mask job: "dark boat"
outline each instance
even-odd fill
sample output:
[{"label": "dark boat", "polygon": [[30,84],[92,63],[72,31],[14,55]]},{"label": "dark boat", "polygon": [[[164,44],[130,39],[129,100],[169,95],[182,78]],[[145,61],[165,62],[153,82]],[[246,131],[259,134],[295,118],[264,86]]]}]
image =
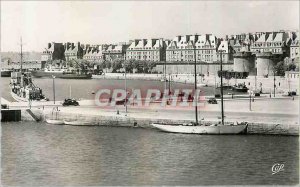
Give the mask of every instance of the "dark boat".
[{"label": "dark boat", "polygon": [[248,90],[248,88],[243,84],[237,84],[239,85],[235,85],[231,88],[235,91],[238,92],[247,92]]},{"label": "dark boat", "polygon": [[82,72],[78,70],[73,70],[65,68],[46,68],[48,69],[32,71],[32,75],[35,77],[40,78],[45,77],[52,78],[52,76],[55,76],[56,78],[67,79],[91,79],[92,77],[92,73]]},{"label": "dark boat", "polygon": [[11,77],[11,74],[12,70],[5,69],[1,69],[1,77]]}]

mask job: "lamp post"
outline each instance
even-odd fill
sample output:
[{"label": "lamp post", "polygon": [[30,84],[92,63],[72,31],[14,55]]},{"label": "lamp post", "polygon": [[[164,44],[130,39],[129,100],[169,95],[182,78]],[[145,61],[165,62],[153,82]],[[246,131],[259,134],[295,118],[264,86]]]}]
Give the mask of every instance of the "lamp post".
[{"label": "lamp post", "polygon": [[126,66],[126,59],[124,62],[125,77],[125,91],[126,95],[125,100],[125,114],[127,117],[127,78],[126,73],[127,75]]},{"label": "lamp post", "polygon": [[52,75],[53,81],[53,93],[54,103],[55,105],[55,77],[56,76]]},{"label": "lamp post", "polygon": [[275,73],[276,75],[276,71],[275,69],[273,75],[274,73],[274,95],[273,95],[275,98],[275,93],[276,85],[275,80],[276,82]]}]

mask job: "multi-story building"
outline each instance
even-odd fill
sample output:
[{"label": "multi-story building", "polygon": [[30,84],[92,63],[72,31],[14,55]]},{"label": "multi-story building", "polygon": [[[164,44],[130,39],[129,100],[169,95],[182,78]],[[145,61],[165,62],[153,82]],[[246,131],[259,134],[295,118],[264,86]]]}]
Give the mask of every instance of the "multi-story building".
[{"label": "multi-story building", "polygon": [[48,43],[48,45],[43,52],[41,56],[41,61],[60,60],[64,60],[65,59],[64,52],[64,45],[62,43],[58,43],[52,42],[53,43]]},{"label": "multi-story building", "polygon": [[74,60],[78,59],[82,59],[83,57],[83,49],[81,45],[80,46],[80,42],[79,41],[75,47],[75,44],[73,43],[68,43],[70,42],[66,43],[65,43],[64,47],[65,49],[65,53],[64,51],[66,61],[69,61],[74,59]]},{"label": "multi-story building", "polygon": [[246,33],[241,33],[243,34],[233,35],[229,38],[227,35],[225,39],[229,41],[229,45],[233,48],[233,53],[243,52],[244,51],[250,51],[250,46],[255,40],[255,35],[254,35],[250,33],[244,34]]},{"label": "multi-story building", "polygon": [[290,58],[294,63],[294,61],[298,61],[299,63],[299,58],[300,56],[299,51],[300,53],[299,48],[299,32],[298,32],[296,33],[295,33],[292,39],[290,47]]},{"label": "multi-story building", "polygon": [[219,46],[218,44],[218,46],[216,56],[216,60],[218,63],[221,59],[221,54],[222,56],[222,62],[225,63],[229,62],[233,60],[233,49],[231,45],[230,46],[230,42],[225,40],[226,41],[221,41]]},{"label": "multi-story building", "polygon": [[166,50],[166,61],[171,62],[187,62],[194,61],[195,57],[194,54],[196,54],[196,60],[200,62],[212,63],[213,62],[217,60],[216,55],[216,50],[219,43],[219,41],[216,36],[209,34],[205,34],[207,35],[194,35],[178,36],[173,39],[168,46]]},{"label": "multi-story building", "polygon": [[158,62],[159,61],[164,61],[165,59],[165,43],[163,39],[137,39],[133,41],[132,42],[129,46],[126,51],[126,59],[128,60],[133,59],[137,60],[154,61]]},{"label": "multi-story building", "polygon": [[254,43],[253,42],[250,48],[251,52],[256,53],[271,52],[272,54],[281,55],[285,55],[289,54],[289,50],[288,46],[290,43],[290,38],[288,34],[289,33],[281,32],[269,32],[271,33],[266,33],[262,34]]},{"label": "multi-story building", "polygon": [[126,50],[129,45],[127,44],[122,44],[114,45],[116,44],[111,44],[110,46],[109,44],[105,51],[103,51],[104,57],[105,55],[105,60],[110,61],[125,59],[126,51]]},{"label": "multi-story building", "polygon": [[103,50],[102,50],[100,46],[93,46],[95,47],[86,46],[84,50],[84,52],[83,59],[91,62],[102,62],[104,58]]}]

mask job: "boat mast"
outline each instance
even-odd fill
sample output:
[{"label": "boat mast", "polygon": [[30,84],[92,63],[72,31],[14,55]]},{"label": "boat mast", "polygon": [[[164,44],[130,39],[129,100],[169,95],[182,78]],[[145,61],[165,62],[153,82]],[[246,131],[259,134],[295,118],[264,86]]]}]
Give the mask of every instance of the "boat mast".
[{"label": "boat mast", "polygon": [[22,36],[20,39],[21,44],[20,42],[20,46],[21,48],[20,59],[20,71],[22,75],[22,65],[23,61],[22,63],[23,59],[22,46]]},{"label": "boat mast", "polygon": [[223,79],[222,64],[222,50],[220,50],[220,69],[221,85],[221,113],[222,121],[222,125],[224,125],[224,114],[223,99]]},{"label": "boat mast", "polygon": [[196,49],[195,42],[193,48],[194,46],[194,73],[195,81],[194,79],[195,94],[195,99],[194,97],[195,101],[195,113],[196,123],[198,126],[198,110],[197,106],[198,102],[196,101],[198,101],[197,96],[197,78],[196,63]]}]

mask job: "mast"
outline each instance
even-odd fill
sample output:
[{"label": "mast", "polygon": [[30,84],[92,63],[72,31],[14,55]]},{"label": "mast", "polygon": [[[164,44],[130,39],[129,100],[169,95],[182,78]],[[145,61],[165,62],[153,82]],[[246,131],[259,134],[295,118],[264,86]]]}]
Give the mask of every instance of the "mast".
[{"label": "mast", "polygon": [[126,93],[125,102],[125,112],[126,114],[125,115],[127,116],[127,79],[126,72],[127,74],[126,67],[126,60],[124,60],[124,64],[125,74],[125,95]]},{"label": "mast", "polygon": [[194,47],[194,73],[195,81],[194,79],[195,94],[195,99],[194,97],[195,101],[195,113],[196,123],[198,126],[198,110],[197,106],[198,102],[196,101],[198,101],[197,96],[197,78],[196,63],[196,48],[195,43],[193,47]]},{"label": "mast", "polygon": [[220,50],[220,72],[221,76],[220,74],[221,80],[221,113],[222,121],[222,125],[224,125],[224,114],[223,99],[223,77],[222,73],[223,75],[222,68],[222,50]]},{"label": "mast", "polygon": [[20,42],[20,46],[21,48],[20,59],[21,57],[20,62],[20,71],[22,75],[22,65],[23,61],[22,63],[23,59],[22,46],[22,36],[20,39],[21,44]]},{"label": "mast", "polygon": [[167,82],[166,73],[166,60],[165,60],[163,69],[164,71],[164,89],[165,91],[167,87],[167,83],[166,80]]},{"label": "mast", "polygon": [[72,92],[71,88],[71,84],[69,87],[69,96],[71,99],[71,90]]}]

